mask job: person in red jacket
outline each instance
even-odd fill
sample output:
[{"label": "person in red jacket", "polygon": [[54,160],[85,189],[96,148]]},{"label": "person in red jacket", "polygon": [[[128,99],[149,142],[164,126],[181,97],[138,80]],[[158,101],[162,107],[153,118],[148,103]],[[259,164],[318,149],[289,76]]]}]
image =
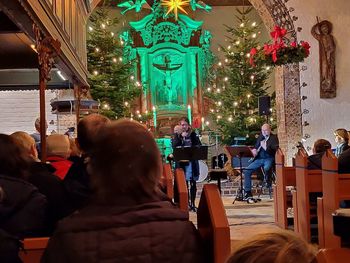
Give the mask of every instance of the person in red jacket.
[{"label": "person in red jacket", "polygon": [[60,134],[54,134],[47,137],[47,161],[57,170],[53,173],[62,180],[64,179],[68,172],[72,164],[72,162],[68,160],[68,159],[70,155],[70,144],[68,136]]},{"label": "person in red jacket", "polygon": [[118,120],[108,125],[102,129],[89,156],[88,171],[90,175],[94,193],[88,205],[71,216],[62,220],[50,240],[41,262],[77,262],[92,263],[115,262],[170,263],[189,262],[193,263],[205,262],[200,236],[193,223],[189,221],[188,214],[175,206],[162,195],[158,187],[158,183],[162,170],[162,165],[159,151],[153,136],[141,124],[128,120]]}]

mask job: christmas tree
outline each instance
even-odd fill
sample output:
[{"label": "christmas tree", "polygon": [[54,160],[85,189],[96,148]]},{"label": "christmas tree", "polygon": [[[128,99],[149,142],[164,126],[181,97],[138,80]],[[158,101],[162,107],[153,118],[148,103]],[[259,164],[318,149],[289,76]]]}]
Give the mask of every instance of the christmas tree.
[{"label": "christmas tree", "polygon": [[250,50],[254,47],[260,46],[258,40],[260,33],[259,25],[255,22],[250,21],[248,16],[253,8],[243,8],[242,10],[237,9],[238,14],[236,18],[238,21],[238,27],[234,28],[226,25],[226,30],[228,33],[228,47],[221,47],[224,53],[224,61],[217,63],[215,70],[216,73],[210,87],[206,89],[205,96],[212,102],[209,108],[209,117],[215,123],[218,130],[222,135],[222,141],[226,144],[234,144],[234,137],[242,137],[246,144],[254,144],[257,134],[259,134],[261,125],[267,121],[267,116],[259,116],[258,111],[258,98],[261,96],[266,96],[268,87],[266,82],[271,72],[271,68],[258,64],[252,66],[250,63]]},{"label": "christmas tree", "polygon": [[123,43],[116,33],[113,31],[118,23],[117,18],[110,18],[108,15],[108,10],[104,7],[98,9],[90,18],[88,29],[87,52],[88,50],[88,69],[90,74],[89,78],[90,90],[92,97],[100,102],[101,113],[110,118],[133,117],[132,112],[133,109],[132,104],[135,98],[141,95],[141,84],[135,81],[133,74],[133,61],[123,62]]}]

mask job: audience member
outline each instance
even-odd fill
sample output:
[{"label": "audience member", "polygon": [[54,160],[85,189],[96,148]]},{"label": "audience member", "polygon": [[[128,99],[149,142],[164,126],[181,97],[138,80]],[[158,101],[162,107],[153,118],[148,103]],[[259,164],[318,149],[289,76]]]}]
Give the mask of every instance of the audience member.
[{"label": "audience member", "polygon": [[347,130],[342,128],[341,128],[334,131],[335,139],[335,141],[337,144],[335,152],[336,157],[340,157],[338,156],[344,151],[350,148],[349,144],[348,146],[349,140],[349,135]]},{"label": "audience member", "polygon": [[327,150],[331,148],[331,143],[328,141],[324,139],[319,139],[315,141],[313,148],[313,154],[309,156],[308,157],[308,169],[314,170],[318,169],[322,169],[322,156]]},{"label": "audience member", "polygon": [[71,207],[66,195],[62,180],[53,174],[56,169],[48,163],[44,163],[40,162],[37,158],[37,153],[34,139],[28,134],[24,132],[19,131],[12,134],[11,133],[11,137],[15,139],[15,141],[24,151],[31,160],[29,170],[30,168],[30,172],[26,180],[38,188],[39,192],[45,195],[47,199],[48,203],[48,213],[47,224],[48,228],[47,230],[48,234],[51,234],[55,226],[56,222],[66,216],[67,216],[73,212],[73,208]]},{"label": "audience member", "polygon": [[350,173],[350,149],[347,149],[340,154],[338,158],[338,172],[341,173]]},{"label": "audience member", "polygon": [[[40,159],[41,151],[41,142],[40,125],[40,117],[36,118],[34,125],[36,131],[32,134],[31,135],[35,141],[38,153]],[[45,124],[45,128],[47,131],[48,126],[47,121]]]},{"label": "audience member", "polygon": [[233,251],[232,255],[229,258],[226,263],[299,263],[306,263],[317,262],[315,258],[316,252],[316,248],[309,244],[294,233],[287,230],[281,230],[275,232],[265,233],[256,235],[249,239],[243,241],[238,244]]},{"label": "audience member", "polygon": [[157,186],[162,169],[162,165],[159,150],[151,134],[138,123],[128,120],[118,120],[100,131],[98,140],[90,153],[90,159],[88,166],[94,190],[94,196],[89,205],[70,217],[61,221],[56,232],[51,238],[41,262],[108,262],[112,259],[119,262],[151,262],[155,263],[172,262],[203,262],[199,233],[188,219],[188,213],[181,211],[168,201],[162,201]]},{"label": "audience member", "polygon": [[72,164],[73,163],[67,159],[70,155],[70,144],[68,136],[60,134],[54,134],[47,137],[47,161],[56,169],[54,173],[57,177],[63,180],[67,174]]},{"label": "audience member", "polygon": [[77,161],[79,160],[81,156],[81,152],[76,143],[76,140],[73,138],[69,138],[70,146],[70,155],[68,159],[73,162]]},{"label": "audience member", "polygon": [[2,194],[3,198],[0,202],[0,228],[15,236],[22,238],[30,236],[41,235],[43,230],[46,229],[45,221],[46,219],[46,208],[47,202],[45,196],[38,192],[36,188],[24,179],[28,177],[29,171],[29,161],[25,152],[16,144],[14,139],[7,135],[0,134],[0,186],[2,189]]},{"label": "audience member", "polygon": [[77,128],[77,134],[76,145],[81,152],[81,157],[73,159],[73,163],[68,172],[63,182],[71,204],[76,209],[78,209],[85,205],[87,201],[91,194],[90,180],[88,174],[86,170],[86,165],[89,157],[88,156],[93,147],[95,139],[99,137],[101,128],[103,128],[106,124],[110,122],[109,119],[102,115],[96,114],[90,114],[79,121]]}]

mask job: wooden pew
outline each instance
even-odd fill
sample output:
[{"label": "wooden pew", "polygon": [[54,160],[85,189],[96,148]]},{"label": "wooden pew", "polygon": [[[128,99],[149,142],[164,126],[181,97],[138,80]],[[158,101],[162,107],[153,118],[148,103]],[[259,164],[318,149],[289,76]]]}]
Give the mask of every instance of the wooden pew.
[{"label": "wooden pew", "polygon": [[23,262],[24,263],[39,263],[42,256],[49,240],[49,237],[41,237],[37,238],[27,238],[23,240],[24,251],[20,251],[19,255]]},{"label": "wooden pew", "polygon": [[299,149],[296,158],[296,202],[297,206],[292,208],[295,210],[298,216],[294,218],[295,232],[299,233],[306,241],[311,242],[311,226],[310,221],[311,217],[310,210],[311,209],[310,204],[309,194],[311,193],[322,192],[322,181],[321,170],[307,170],[308,162],[308,156],[307,152],[303,149]]},{"label": "wooden pew", "polygon": [[288,228],[287,214],[287,210],[290,206],[287,201],[287,193],[286,186],[296,186],[296,180],[295,167],[286,167],[285,162],[284,155],[281,149],[278,149],[276,153],[275,159],[276,167],[276,186],[274,186],[274,196],[275,218],[275,223],[280,227],[284,229]]},{"label": "wooden pew", "polygon": [[177,168],[175,171],[175,183],[177,187],[176,188],[178,192],[173,194],[177,194],[179,198],[179,202],[178,204],[180,209],[188,213],[189,212],[188,199],[188,190],[187,186],[184,172],[182,168]]},{"label": "wooden pew", "polygon": [[329,248],[325,249],[320,249],[317,255],[317,263],[348,263],[350,260],[350,249],[344,248]]},{"label": "wooden pew", "polygon": [[341,246],[341,242],[340,237],[333,235],[333,218],[332,214],[339,208],[339,204],[341,200],[350,200],[350,174],[338,174],[338,161],[336,157],[330,149],[322,156],[322,169],[323,191],[323,197],[318,199],[318,210],[320,211],[318,214],[318,220],[322,222],[322,225],[319,225],[319,236],[320,234],[323,241],[323,243],[319,246],[329,248],[338,248]]},{"label": "wooden pew", "polygon": [[220,263],[224,263],[229,256],[231,252],[230,231],[228,222],[223,203],[217,186],[213,184],[207,184],[203,186],[203,190],[200,199],[197,215],[198,228],[201,236],[203,238],[205,247],[205,251],[209,253],[209,258],[208,262]]},{"label": "wooden pew", "polygon": [[166,193],[169,199],[173,199],[174,195],[173,178],[171,167],[172,166],[168,163],[164,163],[163,166],[163,187],[164,185],[166,189]]}]

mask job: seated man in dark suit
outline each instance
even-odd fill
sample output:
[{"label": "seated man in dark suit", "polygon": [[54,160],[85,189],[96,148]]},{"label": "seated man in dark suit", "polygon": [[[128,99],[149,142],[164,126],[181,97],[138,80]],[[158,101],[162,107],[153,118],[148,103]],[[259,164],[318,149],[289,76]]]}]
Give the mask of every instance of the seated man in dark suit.
[{"label": "seated man in dark suit", "polygon": [[306,168],[313,170],[322,169],[322,156],[326,150],[331,148],[331,146],[330,142],[324,139],[319,139],[315,141],[313,148],[313,154],[308,157],[308,167]]},{"label": "seated man in dark suit", "polygon": [[261,128],[261,134],[258,138],[255,146],[252,150],[253,156],[254,154],[254,159],[245,170],[244,175],[244,185],[245,195],[244,199],[248,199],[252,197],[251,186],[251,180],[252,182],[251,176],[253,172],[263,167],[266,172],[270,170],[274,162],[276,150],[277,150],[279,145],[279,141],[277,135],[271,133],[271,128],[269,124],[264,124]]}]

